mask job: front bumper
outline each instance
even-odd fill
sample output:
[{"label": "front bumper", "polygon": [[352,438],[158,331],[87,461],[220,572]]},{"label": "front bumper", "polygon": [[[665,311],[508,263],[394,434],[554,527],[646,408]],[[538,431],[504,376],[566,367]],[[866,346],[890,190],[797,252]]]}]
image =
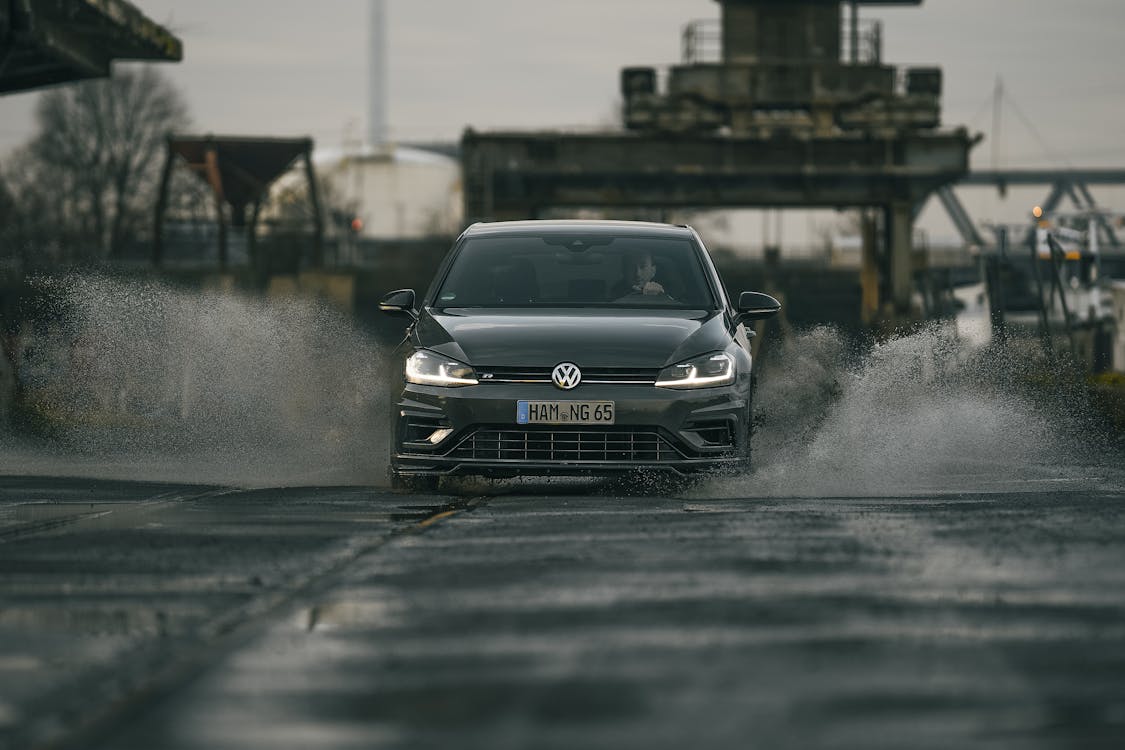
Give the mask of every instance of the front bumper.
[{"label": "front bumper", "polygon": [[[675,390],[646,385],[619,384],[582,386],[566,392],[544,384],[486,384],[456,388],[407,385],[396,403],[391,466],[395,474],[420,476],[473,475],[508,477],[524,475],[585,475],[616,474],[641,469],[686,474],[740,465],[748,454],[749,379],[741,379],[732,386],[693,390]],[[614,426],[516,425],[516,402],[520,400],[614,401],[616,414]],[[436,444],[430,439],[443,436]]]}]

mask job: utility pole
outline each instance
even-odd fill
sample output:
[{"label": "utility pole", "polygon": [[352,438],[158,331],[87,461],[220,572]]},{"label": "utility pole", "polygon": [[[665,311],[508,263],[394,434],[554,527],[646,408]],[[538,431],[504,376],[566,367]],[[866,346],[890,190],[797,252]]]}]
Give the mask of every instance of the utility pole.
[{"label": "utility pole", "polygon": [[991,153],[992,169],[995,171],[1001,168],[1003,159],[1001,154],[1002,142],[1003,110],[1004,88],[1002,78],[997,76],[995,84],[993,102],[993,115]]}]

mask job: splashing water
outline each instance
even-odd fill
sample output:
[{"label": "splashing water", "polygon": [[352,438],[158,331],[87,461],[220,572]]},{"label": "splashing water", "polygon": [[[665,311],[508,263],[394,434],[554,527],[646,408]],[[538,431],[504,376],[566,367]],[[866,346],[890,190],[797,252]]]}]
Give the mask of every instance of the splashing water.
[{"label": "splashing water", "polygon": [[5,464],[10,470],[238,484],[378,483],[386,479],[385,355],[374,342],[328,305],[297,299],[265,300],[228,292],[179,289],[158,283],[73,276],[41,283],[57,305],[56,322],[31,359],[28,369],[39,374],[34,386],[36,408],[51,419],[53,438],[45,447],[8,446]]},{"label": "splashing water", "polygon": [[[381,483],[386,479],[386,352],[340,313],[323,304],[297,299],[267,300],[229,292],[181,289],[158,283],[74,276],[42,283],[56,303],[55,323],[39,342],[27,365],[34,404],[52,425],[52,439],[32,445],[8,440],[0,450],[5,471],[250,485]],[[943,327],[935,325],[858,354],[836,330],[822,327],[791,337],[763,364],[756,400],[755,471],[750,475],[709,480],[692,493],[714,496],[869,496],[1056,487],[1112,474],[1111,484],[1122,486],[1119,455],[1107,460],[1090,449],[1105,442],[1076,416],[1081,396],[1062,390],[1045,401],[1029,387],[1042,363],[1015,348],[970,351]]]},{"label": "splashing water", "polygon": [[1060,487],[1060,483],[1104,483],[1106,473],[1119,473],[1104,458],[1105,439],[1084,422],[1084,400],[1078,391],[1062,389],[1046,400],[1027,386],[1038,366],[1034,358],[1017,349],[969,350],[946,328],[935,325],[875,347],[865,356],[855,356],[831,328],[819,328],[792,338],[764,368],[756,399],[760,423],[754,439],[756,471],[751,475],[708,482],[702,492],[730,496],[875,496]]}]

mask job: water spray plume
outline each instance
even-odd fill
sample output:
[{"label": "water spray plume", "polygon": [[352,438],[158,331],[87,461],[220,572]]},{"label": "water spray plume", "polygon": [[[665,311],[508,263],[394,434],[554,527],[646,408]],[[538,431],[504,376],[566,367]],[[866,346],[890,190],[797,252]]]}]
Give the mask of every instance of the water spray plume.
[{"label": "water spray plume", "polygon": [[186,290],[151,282],[121,281],[102,277],[72,276],[38,282],[55,309],[28,368],[47,374],[34,384],[35,407],[55,424],[49,454],[86,457],[85,468],[141,465],[151,476],[170,471],[179,480],[252,484],[281,484],[331,482],[379,482],[385,478],[386,456],[382,351],[335,309],[315,302],[294,299],[266,300],[226,292]]},{"label": "water spray plume", "polygon": [[[9,473],[48,473],[248,485],[381,484],[386,480],[387,418],[388,353],[339,312],[323,304],[293,299],[269,300],[229,292],[189,290],[158,283],[73,275],[39,282],[51,308],[24,369],[33,410],[52,427],[49,440],[8,440],[1,457]],[[824,326],[788,338],[760,362],[753,474],[706,481],[695,493],[737,497],[794,496],[884,496],[1045,487],[1051,482],[1083,481],[1113,473],[1121,458],[1086,417],[1080,378],[1045,366],[1036,347],[972,349],[941,324],[861,351],[835,330]]]},{"label": "water spray plume", "polygon": [[759,426],[755,439],[755,471],[753,475],[710,482],[700,491],[734,496],[899,496],[966,491],[1024,490],[1059,482],[1099,481],[1114,466],[1108,439],[1091,425],[1079,379],[1061,375],[1050,388],[1041,388],[1042,365],[1033,353],[1015,349],[972,350],[939,323],[918,332],[895,338],[862,355],[850,352],[842,337],[828,327],[797,335],[763,366],[758,394]]}]

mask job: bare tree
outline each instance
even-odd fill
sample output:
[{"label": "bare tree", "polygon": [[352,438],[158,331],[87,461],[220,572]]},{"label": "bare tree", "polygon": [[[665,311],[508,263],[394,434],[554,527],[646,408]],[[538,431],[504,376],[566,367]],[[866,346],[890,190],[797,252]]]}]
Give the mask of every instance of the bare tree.
[{"label": "bare tree", "polygon": [[147,227],[158,184],[162,151],[167,133],[185,127],[189,116],[182,96],[166,77],[152,67],[117,69],[111,78],[55,89],[42,94],[36,109],[38,133],[27,148],[26,183],[48,189],[54,203],[55,229],[64,235],[86,238],[89,254],[101,258],[119,255],[126,239]]},{"label": "bare tree", "polygon": [[87,248],[90,239],[81,236],[77,227],[66,218],[66,201],[51,171],[38,164],[26,148],[18,151],[4,164],[0,176],[0,191],[6,195],[0,208],[0,257],[18,276],[30,269],[51,267],[62,262],[90,257],[95,254],[92,248]]}]

